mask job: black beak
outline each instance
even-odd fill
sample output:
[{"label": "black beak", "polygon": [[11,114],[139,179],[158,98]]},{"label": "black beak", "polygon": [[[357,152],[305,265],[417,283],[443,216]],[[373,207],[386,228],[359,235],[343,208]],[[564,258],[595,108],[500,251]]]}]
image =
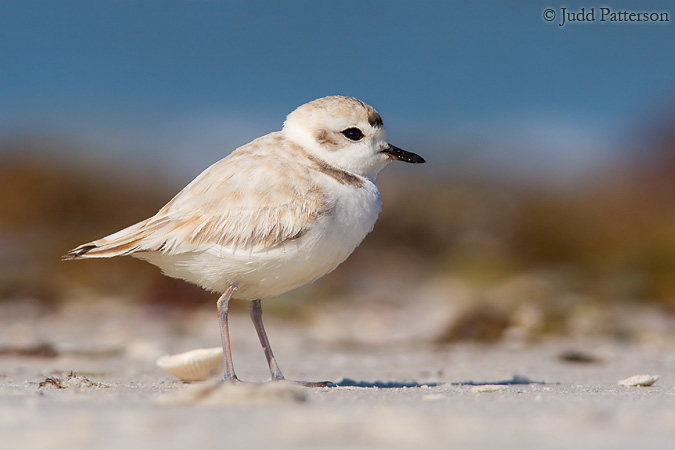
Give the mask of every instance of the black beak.
[{"label": "black beak", "polygon": [[390,146],[381,151],[387,154],[393,159],[415,164],[420,163],[425,163],[426,161],[420,156],[414,153],[403,150],[390,144],[388,145]]}]

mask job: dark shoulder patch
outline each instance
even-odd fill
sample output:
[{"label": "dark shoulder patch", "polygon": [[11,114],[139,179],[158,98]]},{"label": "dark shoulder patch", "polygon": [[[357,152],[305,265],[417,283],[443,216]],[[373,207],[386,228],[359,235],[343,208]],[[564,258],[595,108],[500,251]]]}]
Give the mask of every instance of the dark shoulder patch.
[{"label": "dark shoulder patch", "polygon": [[311,155],[308,155],[309,160],[313,162],[319,171],[333,178],[341,184],[357,187],[362,187],[364,184],[364,180],[357,176],[336,168],[317,158]]}]

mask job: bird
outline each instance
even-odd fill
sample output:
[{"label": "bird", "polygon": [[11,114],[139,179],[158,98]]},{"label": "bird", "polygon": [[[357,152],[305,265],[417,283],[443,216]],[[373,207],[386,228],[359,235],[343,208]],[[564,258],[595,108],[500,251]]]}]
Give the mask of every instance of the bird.
[{"label": "bird", "polygon": [[[187,281],[220,295],[216,304],[219,321],[224,365],[222,381],[240,383],[233,366],[228,319],[230,300],[235,299],[249,301],[250,316],[264,351],[272,381],[285,379],[272,351],[262,320],[262,299],[273,297],[312,282],[333,270],[349,256],[373,228],[381,209],[381,198],[376,182],[377,174],[394,160],[414,164],[426,162],[421,156],[389,144],[382,119],[374,108],[356,98],[345,96],[326,96],[299,106],[286,117],[282,129],[268,134],[240,147],[202,172],[152,217],[97,240],[78,246],[64,255],[63,261],[128,255],[145,260],[159,267],[165,275]],[[311,382],[298,382],[308,386],[316,385]]]}]

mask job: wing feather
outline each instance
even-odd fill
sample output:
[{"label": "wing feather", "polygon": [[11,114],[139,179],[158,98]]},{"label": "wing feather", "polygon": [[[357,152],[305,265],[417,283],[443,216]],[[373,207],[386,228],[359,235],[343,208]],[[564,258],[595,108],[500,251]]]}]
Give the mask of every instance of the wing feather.
[{"label": "wing feather", "polygon": [[[109,236],[80,246],[65,255],[64,260],[88,257],[108,257],[143,252],[155,252],[182,253],[212,246],[221,246],[242,249],[269,249],[299,237],[321,216],[331,211],[324,196],[312,177],[313,173],[308,167],[299,165],[287,156],[293,149],[275,132],[242,147],[207,169],[177,195],[154,216]],[[269,145],[276,146],[276,151],[269,151]]]}]

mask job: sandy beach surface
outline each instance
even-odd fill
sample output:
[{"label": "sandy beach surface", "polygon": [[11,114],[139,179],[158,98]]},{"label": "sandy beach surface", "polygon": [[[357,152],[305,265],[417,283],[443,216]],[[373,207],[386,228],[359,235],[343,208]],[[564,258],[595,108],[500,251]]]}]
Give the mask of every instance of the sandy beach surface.
[{"label": "sandy beach surface", "polygon": [[[549,338],[533,342],[465,343],[439,345],[412,338],[387,340],[387,331],[375,340],[367,330],[353,332],[341,341],[321,339],[321,320],[313,324],[272,317],[267,320],[270,337],[281,366],[288,378],[336,382],[335,387],[307,388],[290,383],[245,383],[234,387],[213,381],[185,384],[154,366],[159,355],[219,345],[215,315],[206,308],[183,317],[102,301],[95,304],[79,302],[49,312],[23,304],[3,305],[0,333],[0,447],[28,449],[178,449],[183,448],[314,449],[353,448],[600,449],[671,448],[675,439],[675,356],[672,339],[657,338],[641,340]],[[235,366],[241,379],[256,382],[264,381],[268,374],[262,352],[248,318],[240,311],[232,320]],[[616,382],[639,373],[660,376],[652,387],[623,387]]]}]

